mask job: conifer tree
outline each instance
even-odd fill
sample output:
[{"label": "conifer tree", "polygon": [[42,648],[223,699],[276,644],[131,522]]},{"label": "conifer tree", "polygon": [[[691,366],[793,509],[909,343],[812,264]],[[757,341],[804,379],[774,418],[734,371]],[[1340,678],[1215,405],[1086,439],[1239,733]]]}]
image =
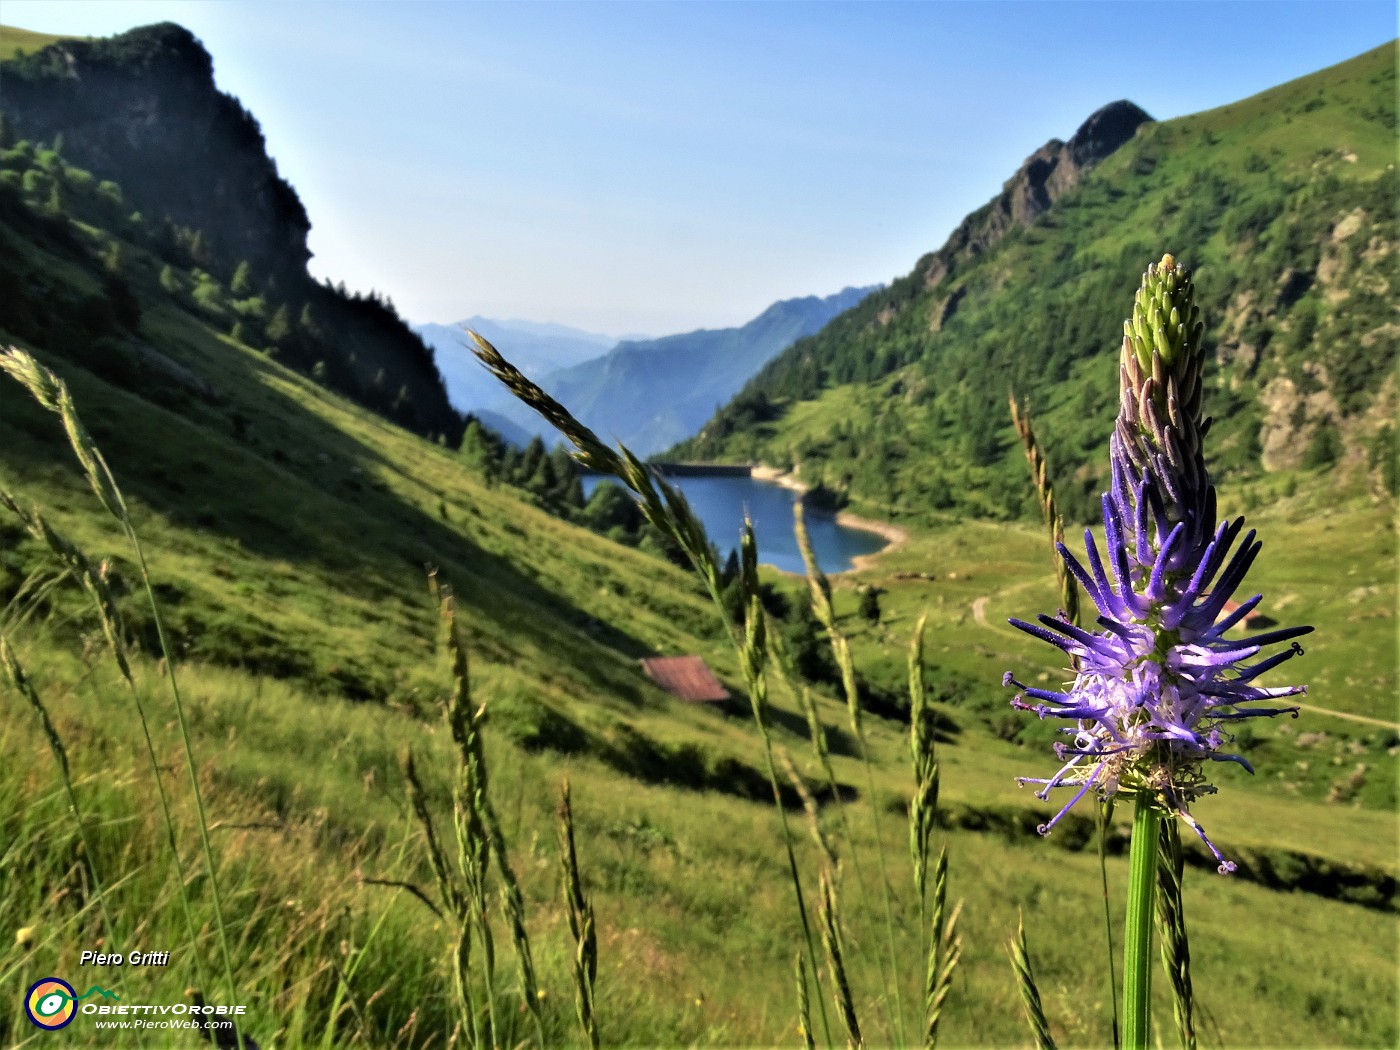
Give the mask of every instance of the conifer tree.
[{"label": "conifer tree", "polygon": [[247,297],[253,293],[253,284],[250,264],[245,260],[239,263],[230,282],[230,290],[236,297]]},{"label": "conifer tree", "polygon": [[266,329],[266,336],[269,341],[279,345],[285,343],[292,334],[292,327],[289,308],[283,303],[275,312]]},{"label": "conifer tree", "polygon": [[161,288],[169,294],[173,295],[177,294],[183,290],[182,282],[171,265],[167,264],[161,268],[158,280]]},{"label": "conifer tree", "polygon": [[123,250],[120,241],[113,241],[108,246],[104,254],[104,267],[108,274],[119,275],[123,274],[125,263]]},{"label": "conifer tree", "polygon": [[469,468],[481,474],[488,484],[493,484],[499,477],[504,450],[490,432],[475,417],[469,417],[463,435],[459,450],[459,456]]},{"label": "conifer tree", "polygon": [[304,304],[300,313],[298,323],[300,329],[313,337],[321,338],[322,334],[313,312],[310,302]]},{"label": "conifer tree", "polygon": [[528,444],[515,466],[513,477],[517,484],[528,486],[539,467],[540,461],[545,458],[546,454],[542,439],[537,434]]}]

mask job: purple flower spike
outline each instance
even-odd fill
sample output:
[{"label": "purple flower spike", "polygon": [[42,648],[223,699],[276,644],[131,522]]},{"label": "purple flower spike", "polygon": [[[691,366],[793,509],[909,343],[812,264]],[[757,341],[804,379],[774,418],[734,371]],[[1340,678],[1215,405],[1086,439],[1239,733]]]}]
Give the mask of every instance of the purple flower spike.
[{"label": "purple flower spike", "polygon": [[[1224,750],[1233,737],[1223,728],[1243,719],[1297,713],[1297,707],[1257,707],[1255,703],[1305,693],[1306,686],[1257,687],[1254,679],[1303,651],[1295,640],[1312,627],[1286,628],[1243,639],[1228,639],[1225,633],[1247,619],[1262,599],[1258,594],[1232,610],[1230,602],[1261,548],[1250,530],[1237,545],[1244,519],[1217,526],[1215,492],[1205,468],[1202,446],[1210,421],[1201,419],[1203,353],[1190,273],[1168,256],[1147,271],[1125,330],[1120,366],[1120,411],[1110,442],[1112,488],[1102,497],[1107,546],[1104,558],[1087,530],[1083,564],[1061,544],[1061,558],[1097,608],[1097,634],[1045,615],[1038,625],[1013,618],[1013,626],[1064,651],[1073,664],[1074,683],[1064,692],[1029,688],[1007,672],[1002,684],[1021,689],[1012,706],[1040,716],[1068,719],[1074,746],[1055,745],[1063,766],[1050,778],[1018,778],[1019,782],[1044,785],[1036,794],[1045,799],[1056,788],[1076,789],[1069,802],[1039,830],[1045,835],[1089,790],[1106,799],[1118,793],[1146,794],[1190,825],[1227,873],[1234,870],[1187,809],[1194,799],[1215,792],[1202,773],[1205,762],[1232,762],[1254,772],[1244,757]],[[1290,641],[1288,650],[1259,658],[1263,648]]]}]

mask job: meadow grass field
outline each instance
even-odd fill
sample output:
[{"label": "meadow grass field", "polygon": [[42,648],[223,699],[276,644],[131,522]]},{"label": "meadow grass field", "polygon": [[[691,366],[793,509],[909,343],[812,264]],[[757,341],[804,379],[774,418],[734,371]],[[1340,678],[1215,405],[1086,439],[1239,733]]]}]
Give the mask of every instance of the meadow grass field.
[{"label": "meadow grass field", "polygon": [[[131,1001],[182,1001],[189,989],[250,1005],[244,1031],[264,1045],[442,1046],[452,1036],[451,930],[413,891],[435,897],[420,827],[409,811],[401,760],[411,746],[431,804],[445,826],[456,760],[438,708],[451,683],[431,647],[436,621],[420,567],[430,561],[455,585],[473,665],[473,699],[488,706],[485,737],[492,795],[524,894],[549,1045],[583,1043],[571,1006],[571,940],[560,895],[554,812],[561,781],[572,782],[580,864],[598,916],[597,1026],[604,1045],[785,1045],[799,1042],[793,964],[801,939],[777,813],[763,798],[759,739],[742,705],[721,710],[674,703],[645,681],[634,660],[648,651],[700,651],[732,687],[742,677],[710,609],[681,572],[568,526],[469,476],[445,450],[402,433],[248,351],[214,357],[255,376],[253,417],[269,446],[295,450],[272,489],[239,483],[240,472],[263,469],[238,442],[72,372],[74,395],[120,478],[132,477],[134,516],[172,632],[220,890],[236,992],[224,994],[209,880],[199,861],[197,816],[171,708],[168,667],[151,651],[135,661],[135,695],[122,684],[85,607],[44,568],[44,553],[7,523],[8,565],[40,581],[7,606],[3,626],[66,747],[88,844],[82,846],[44,731],[12,689],[3,732],[0,983],[17,993],[47,974],[82,983],[74,961],[82,949],[170,950],[170,966],[101,975]],[[964,949],[941,1025],[944,1045],[1011,1045],[1028,1039],[1005,945],[1023,914],[1047,1017],[1063,1045],[1102,1045],[1111,1038],[1098,856],[1082,825],[1042,840],[1031,829],[1053,811],[1013,782],[1052,763],[1043,732],[1007,721],[1004,670],[1051,679],[1059,673],[1003,623],[1055,605],[1053,574],[1041,529],[951,520],[918,528],[909,543],[835,583],[836,608],[868,681],[895,688],[915,616],[928,613],[928,678],[940,717],[941,814]],[[1198,811],[1220,845],[1286,875],[1289,864],[1368,874],[1371,888],[1344,900],[1190,868],[1186,880],[1203,1046],[1387,1046],[1395,1041],[1395,731],[1312,712],[1253,741],[1259,776],[1233,778]],[[843,703],[817,696],[844,800],[824,803],[820,822],[841,857],[839,903],[854,1001],[872,1045],[917,1039],[924,954],[908,872],[908,731],[896,721],[866,717],[870,780],[853,753]],[[1393,721],[1394,557],[1390,508],[1359,496],[1339,505],[1284,499],[1251,515],[1270,544],[1257,578],[1287,616],[1319,626],[1305,666],[1317,707]],[[11,460],[8,483],[110,571],[138,641],[146,638],[134,568],[115,523],[97,514],[55,421],[7,384],[0,423],[36,454]],[[150,711],[156,764],[169,793],[196,936],[188,933],[134,700]],[[773,742],[811,784],[822,780],[796,700],[773,689]],[[532,1041],[502,927],[497,992],[503,1042]],[[798,866],[810,897],[820,859],[799,809],[788,814]],[[0,1034],[15,1046],[42,1041],[8,991],[0,1003]],[[78,1021],[64,1035],[80,1045],[150,1045]],[[812,1004],[816,1038],[844,1039],[826,995]],[[856,616],[859,586],[884,587],[878,626]],[[885,852],[894,920],[891,952],[876,859]],[[1171,1031],[1168,991],[1158,982],[1158,1030]],[[1123,885],[1126,858],[1110,850],[1108,885]],[[1368,772],[1344,798],[1327,799],[1362,763]],[[102,878],[105,922],[91,872]]]}]

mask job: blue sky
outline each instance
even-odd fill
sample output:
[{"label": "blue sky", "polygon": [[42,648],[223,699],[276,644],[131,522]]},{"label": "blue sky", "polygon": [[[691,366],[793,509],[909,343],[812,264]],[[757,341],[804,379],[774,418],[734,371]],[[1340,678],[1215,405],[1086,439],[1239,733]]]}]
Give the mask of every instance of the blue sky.
[{"label": "blue sky", "polygon": [[1390,0],[1268,3],[1160,2],[720,3],[494,3],[195,0],[101,2],[4,0],[3,22],[45,32],[103,35],[166,19],[191,28],[214,56],[216,80],[258,116],[280,170],[298,190],[312,219],[313,272],[357,289],[386,291],[411,320],[448,322],[474,314],[560,322],[611,334],[671,332],[744,323],[774,300],[893,279],[941,243],[966,213],[989,200],[1028,154],[1052,137],[1066,138],[1099,105],[1127,97],[1161,120],[1219,106],[1356,55],[1396,36],[1396,9]]}]

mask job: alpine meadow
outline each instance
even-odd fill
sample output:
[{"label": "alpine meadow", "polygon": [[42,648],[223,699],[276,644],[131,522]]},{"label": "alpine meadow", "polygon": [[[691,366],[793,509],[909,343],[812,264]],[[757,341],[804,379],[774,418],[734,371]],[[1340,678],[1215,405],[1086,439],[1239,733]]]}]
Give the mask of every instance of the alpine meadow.
[{"label": "alpine meadow", "polygon": [[[26,1047],[1084,1046],[1389,1047],[1400,1041],[1396,457],[1399,238],[1395,42],[1223,108],[1165,121],[1109,98],[1069,139],[1048,142],[903,278],[769,316],[769,342],[743,330],[625,341],[547,384],[514,367],[508,338],[466,337],[532,442],[521,447],[453,405],[436,356],[389,298],[310,276],[307,207],[270,158],[257,117],[215,86],[213,57],[188,29],[166,22],[107,38],[64,38],[0,26],[0,1043]],[[672,478],[607,439],[624,413],[661,462],[744,470],[796,487],[806,579],[761,564],[753,534],[706,537]],[[884,530],[891,545],[845,572],[822,574],[802,522],[836,511]],[[691,699],[658,669],[658,656],[710,674],[728,699]],[[696,404],[728,398],[697,430]],[[585,499],[583,473],[612,477]]]}]

